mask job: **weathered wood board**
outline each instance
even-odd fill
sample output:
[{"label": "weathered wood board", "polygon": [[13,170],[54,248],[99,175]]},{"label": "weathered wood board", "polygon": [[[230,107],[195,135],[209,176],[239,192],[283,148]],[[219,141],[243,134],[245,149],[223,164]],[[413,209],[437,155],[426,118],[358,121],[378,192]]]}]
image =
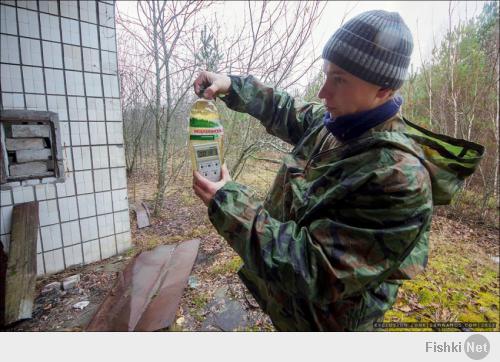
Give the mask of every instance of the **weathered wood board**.
[{"label": "weathered wood board", "polygon": [[6,281],[7,261],[7,255],[4,251],[4,247],[2,242],[0,240],[0,328],[5,324],[5,287]]},{"label": "weathered wood board", "polygon": [[7,265],[5,303],[5,324],[8,325],[20,320],[32,317],[33,303],[35,296],[36,262],[37,235],[39,224],[39,215],[38,202],[31,202],[15,205],[13,209],[11,233]]}]

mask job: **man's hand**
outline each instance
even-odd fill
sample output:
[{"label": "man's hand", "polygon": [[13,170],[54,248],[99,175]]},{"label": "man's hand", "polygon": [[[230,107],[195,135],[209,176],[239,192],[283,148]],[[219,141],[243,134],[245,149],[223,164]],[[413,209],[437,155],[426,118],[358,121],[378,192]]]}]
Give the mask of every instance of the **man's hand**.
[{"label": "man's hand", "polygon": [[195,193],[204,203],[207,206],[217,191],[221,188],[229,181],[231,181],[230,175],[225,163],[223,163],[221,170],[222,176],[221,180],[217,182],[213,182],[204,177],[197,171],[193,171],[193,189]]},{"label": "man's hand", "polygon": [[195,80],[193,84],[195,93],[199,96],[202,96],[207,99],[214,99],[216,95],[223,94],[227,94],[231,86],[231,79],[227,75],[219,74],[207,71],[202,71]]}]

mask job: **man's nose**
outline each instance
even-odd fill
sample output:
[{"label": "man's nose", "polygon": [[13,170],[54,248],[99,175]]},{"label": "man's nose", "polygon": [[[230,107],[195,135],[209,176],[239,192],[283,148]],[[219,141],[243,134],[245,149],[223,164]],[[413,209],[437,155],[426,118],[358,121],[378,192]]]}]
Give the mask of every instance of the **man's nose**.
[{"label": "man's nose", "polygon": [[317,93],[317,97],[321,99],[325,98],[324,93],[324,85],[322,85],[319,90],[318,95]]},{"label": "man's nose", "polygon": [[317,97],[321,99],[325,99],[332,98],[332,96],[331,91],[327,89],[327,88],[324,83],[320,89],[318,93]]}]

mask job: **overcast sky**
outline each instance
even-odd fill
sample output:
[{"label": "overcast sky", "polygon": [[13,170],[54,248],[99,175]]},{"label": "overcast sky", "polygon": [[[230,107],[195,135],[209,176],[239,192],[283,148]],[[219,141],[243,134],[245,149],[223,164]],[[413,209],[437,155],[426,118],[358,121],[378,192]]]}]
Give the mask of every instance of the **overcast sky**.
[{"label": "overcast sky", "polygon": [[[320,55],[323,47],[327,40],[340,25],[346,11],[351,10],[347,19],[367,10],[380,9],[399,12],[413,34],[414,42],[414,49],[412,57],[412,62],[414,69],[419,69],[421,62],[421,54],[423,59],[429,59],[434,43],[439,44],[449,26],[449,1],[331,1],[326,4],[325,11],[313,32],[310,46],[314,46],[316,54]],[[242,14],[246,6],[244,1],[221,1],[208,12],[217,13],[217,19],[228,29],[233,29],[237,24],[238,19],[242,19]],[[452,1],[453,12],[451,20],[453,25],[476,16],[480,13],[484,5],[484,1]],[[129,1],[117,1],[119,11],[134,15],[136,6],[135,2]],[[317,70],[322,66],[318,64]]]}]

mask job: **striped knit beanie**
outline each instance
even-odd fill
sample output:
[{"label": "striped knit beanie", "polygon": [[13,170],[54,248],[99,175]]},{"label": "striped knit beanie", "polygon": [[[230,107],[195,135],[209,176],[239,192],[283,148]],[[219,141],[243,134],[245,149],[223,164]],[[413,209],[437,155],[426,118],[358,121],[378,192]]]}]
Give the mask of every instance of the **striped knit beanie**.
[{"label": "striped knit beanie", "polygon": [[379,10],[371,10],[363,13],[351,19],[333,34],[324,47],[322,57],[355,76],[373,84],[386,88],[399,89],[405,81],[413,47],[412,34],[398,13]]}]

